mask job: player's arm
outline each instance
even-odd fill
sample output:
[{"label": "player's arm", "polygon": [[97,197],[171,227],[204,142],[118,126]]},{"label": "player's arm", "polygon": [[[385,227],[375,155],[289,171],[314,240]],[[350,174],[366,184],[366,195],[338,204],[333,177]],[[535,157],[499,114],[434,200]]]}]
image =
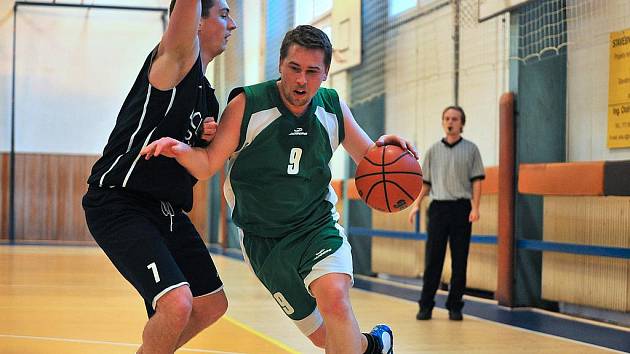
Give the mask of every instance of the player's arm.
[{"label": "player's arm", "polygon": [[358,125],[346,103],[342,100],[340,100],[341,109],[344,116],[344,121],[345,137],[342,144],[354,161],[358,164],[372,146],[393,145],[397,145],[408,150],[417,158],[419,157],[415,149],[410,142],[396,135],[383,135],[375,142],[373,142],[364,130]]},{"label": "player's arm", "polygon": [[369,149],[374,143],[364,130],[360,127],[354,118],[352,113],[346,103],[342,100],[340,100],[341,109],[344,117],[344,124],[345,136],[342,144],[344,148],[349,154],[357,165],[363,158]]},{"label": "player's arm", "polygon": [[183,166],[188,170],[191,175],[200,180],[204,180],[209,178],[222,168],[233,152],[237,149],[239,141],[241,124],[245,106],[245,95],[242,93],[230,101],[223,113],[219,122],[216,135],[211,144],[204,148],[193,148],[186,144],[168,137],[157,140],[146,146],[141,152],[147,160],[154,156],[162,155],[174,158]]},{"label": "player's arm", "polygon": [[201,16],[201,5],[200,0],[177,0],[171,14],[167,28],[163,35],[152,63],[149,75],[149,81],[154,87],[164,90],[173,88],[180,82],[192,66],[197,58],[199,47],[197,36],[198,27]]}]

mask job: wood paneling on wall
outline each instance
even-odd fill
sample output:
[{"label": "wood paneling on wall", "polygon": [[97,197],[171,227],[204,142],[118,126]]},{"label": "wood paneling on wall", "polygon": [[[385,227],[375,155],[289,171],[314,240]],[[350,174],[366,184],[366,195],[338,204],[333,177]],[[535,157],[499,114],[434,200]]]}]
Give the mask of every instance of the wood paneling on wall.
[{"label": "wood paneling on wall", "polygon": [[0,240],[7,239],[9,233],[8,229],[9,225],[9,195],[8,191],[9,181],[10,176],[9,173],[9,154],[2,153],[4,154],[0,154]]},{"label": "wood paneling on wall", "polygon": [[[424,270],[424,263],[425,241],[420,241],[378,237],[372,237],[372,270],[375,272],[410,277],[420,277]],[[408,222],[409,209],[396,213],[390,214],[372,210],[372,228],[395,231],[406,231],[413,232],[415,227]],[[420,215],[420,232],[426,232],[426,210],[429,200],[425,198],[421,206]]]},{"label": "wood paneling on wall", "polygon": [[15,162],[15,218],[15,235],[18,242],[34,241],[79,242],[93,242],[85,224],[83,212],[81,205],[81,199],[87,188],[86,180],[92,164],[97,158],[93,156],[79,156],[36,154],[17,154]]},{"label": "wood paneling on wall", "polygon": [[[86,181],[92,166],[98,157],[81,155],[22,154],[16,154],[15,214],[16,212],[15,236],[17,242],[85,243],[86,244],[95,244],[85,222],[84,214],[80,200],[87,189]],[[9,192],[9,154],[1,154],[0,173],[0,214],[2,218],[0,233],[0,239],[8,240]],[[207,206],[208,182],[199,182],[195,188],[195,208],[190,213],[192,221],[207,242],[208,236]]]},{"label": "wood paneling on wall", "polygon": [[[424,271],[424,265],[425,241],[417,241],[378,237],[372,237],[372,269],[376,272],[408,277],[421,277]],[[468,263],[467,280],[467,287],[495,292],[497,284],[497,265],[496,245],[476,244],[471,244]],[[497,235],[498,194],[484,194],[481,199],[480,210],[481,219],[473,225],[473,235]],[[372,211],[372,228],[396,231],[413,231],[414,227],[407,222],[408,211],[390,214]],[[442,276],[442,281],[448,283],[451,275],[451,265],[450,252],[447,247],[447,255]],[[422,201],[420,231],[426,233],[426,209],[428,205],[428,198]]]},{"label": "wood paneling on wall", "polygon": [[[542,297],[546,299],[619,311],[630,311],[630,260],[616,258],[576,255],[548,252],[543,252]],[[545,196],[544,201],[544,214],[543,229],[545,241],[561,242],[579,244],[630,248],[630,197],[570,196]]]}]

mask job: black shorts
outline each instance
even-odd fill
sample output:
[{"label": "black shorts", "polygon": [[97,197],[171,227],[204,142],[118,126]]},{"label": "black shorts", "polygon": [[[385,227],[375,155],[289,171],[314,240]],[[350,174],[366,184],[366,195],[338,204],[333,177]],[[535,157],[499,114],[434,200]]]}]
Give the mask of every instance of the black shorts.
[{"label": "black shorts", "polygon": [[116,188],[110,189],[90,187],[82,201],[88,227],[95,240],[119,271],[136,289],[144,299],[149,317],[155,313],[155,307],[158,299],[169,291],[183,285],[189,285],[193,297],[207,295],[222,290],[223,284],[205,245],[187,215],[180,209],[174,209],[169,203],[156,200],[140,194]]}]

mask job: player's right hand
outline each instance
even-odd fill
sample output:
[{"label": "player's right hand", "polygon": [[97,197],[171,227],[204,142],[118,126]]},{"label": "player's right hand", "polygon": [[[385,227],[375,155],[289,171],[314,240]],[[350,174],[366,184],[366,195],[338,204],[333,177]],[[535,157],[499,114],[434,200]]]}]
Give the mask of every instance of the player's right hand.
[{"label": "player's right hand", "polygon": [[408,218],[409,223],[413,225],[417,216],[419,209],[418,205],[417,205],[414,203],[409,213]]},{"label": "player's right hand", "polygon": [[190,146],[175,139],[168,137],[163,137],[151,143],[145,147],[141,150],[140,155],[144,155],[146,160],[148,160],[155,155],[156,157],[161,155],[173,158],[177,157],[177,156],[192,150]]}]

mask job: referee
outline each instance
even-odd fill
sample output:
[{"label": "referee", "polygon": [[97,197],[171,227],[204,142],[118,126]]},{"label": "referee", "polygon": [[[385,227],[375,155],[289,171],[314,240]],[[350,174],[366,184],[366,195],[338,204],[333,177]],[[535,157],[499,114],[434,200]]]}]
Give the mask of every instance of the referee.
[{"label": "referee", "polygon": [[449,106],[442,112],[442,126],[446,135],[441,141],[435,143],[426,153],[423,163],[423,188],[409,215],[409,221],[413,224],[423,198],[429,193],[432,201],[428,209],[428,238],[425,250],[425,267],[422,292],[419,302],[420,310],[416,316],[416,320],[429,320],[432,316],[432,311],[435,304],[434,298],[439,284],[443,267],[447,242],[451,245],[452,273],[446,307],[449,311],[449,320],[462,321],[463,295],[466,284],[466,274],[472,223],[479,219],[479,207],[481,191],[481,182],[485,177],[483,163],[477,146],[461,136],[466,119],[463,109],[458,106]]}]

